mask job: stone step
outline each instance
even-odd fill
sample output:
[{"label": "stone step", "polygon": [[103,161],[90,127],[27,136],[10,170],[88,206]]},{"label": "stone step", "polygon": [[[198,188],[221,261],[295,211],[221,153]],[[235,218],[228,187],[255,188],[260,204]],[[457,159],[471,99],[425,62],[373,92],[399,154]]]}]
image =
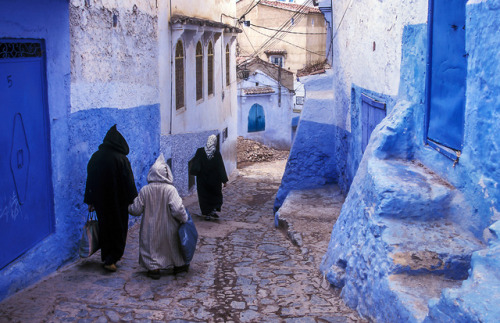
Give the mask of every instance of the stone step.
[{"label": "stone step", "polygon": [[284,231],[293,244],[299,247],[305,258],[318,262],[318,266],[320,261],[327,249],[331,233],[332,228],[338,217],[345,198],[337,185],[326,185],[320,188],[312,189],[294,190],[290,191],[282,205],[275,216],[276,226]]},{"label": "stone step", "polygon": [[448,217],[450,206],[456,192],[455,188],[436,174],[416,160],[387,160],[373,159],[368,164],[371,183],[367,183],[367,185],[372,185],[373,198],[376,203],[378,215],[382,217],[404,219],[409,218],[422,221],[441,219]]},{"label": "stone step", "polygon": [[447,278],[443,275],[434,275],[430,274],[424,275],[394,274],[389,276],[389,287],[391,291],[395,293],[398,304],[394,306],[401,306],[408,312],[409,322],[422,322],[428,314],[429,310],[428,302],[432,299],[436,300],[440,298],[442,290],[446,288],[457,288],[461,286],[462,281]]},{"label": "stone step", "polygon": [[438,275],[443,275],[447,278],[461,280],[467,278],[472,253],[484,247],[483,243],[468,232],[461,229],[458,225],[446,220],[426,222],[394,219],[382,219],[384,227],[382,238],[390,247],[389,256],[393,263],[392,273],[406,273],[415,275],[432,273]]}]

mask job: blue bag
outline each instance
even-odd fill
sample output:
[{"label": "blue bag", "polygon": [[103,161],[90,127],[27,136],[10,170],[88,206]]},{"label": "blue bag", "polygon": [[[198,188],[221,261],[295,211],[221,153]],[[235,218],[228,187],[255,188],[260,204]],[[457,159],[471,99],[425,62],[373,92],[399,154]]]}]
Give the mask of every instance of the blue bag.
[{"label": "blue bag", "polygon": [[186,208],[186,212],[188,216],[187,222],[180,225],[178,231],[179,235],[180,245],[183,257],[187,265],[190,263],[194,255],[198,238],[198,234],[190,213],[189,213]]}]

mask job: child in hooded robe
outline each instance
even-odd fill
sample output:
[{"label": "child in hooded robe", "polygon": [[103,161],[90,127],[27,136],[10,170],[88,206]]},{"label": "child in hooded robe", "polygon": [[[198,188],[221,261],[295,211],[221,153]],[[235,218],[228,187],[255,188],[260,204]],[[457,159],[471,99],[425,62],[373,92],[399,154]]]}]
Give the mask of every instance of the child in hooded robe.
[{"label": "child in hooded robe", "polygon": [[179,244],[178,229],[181,223],[184,223],[189,219],[177,190],[173,185],[173,177],[171,171],[162,154],[161,154],[151,168],[147,177],[148,184],[142,188],[132,204],[128,208],[129,213],[135,216],[144,215],[141,222],[140,232],[139,255],[139,263],[148,270],[148,276],[153,279],[160,279],[160,270],[173,268],[174,274],[181,272],[187,272],[189,267],[184,261]]}]

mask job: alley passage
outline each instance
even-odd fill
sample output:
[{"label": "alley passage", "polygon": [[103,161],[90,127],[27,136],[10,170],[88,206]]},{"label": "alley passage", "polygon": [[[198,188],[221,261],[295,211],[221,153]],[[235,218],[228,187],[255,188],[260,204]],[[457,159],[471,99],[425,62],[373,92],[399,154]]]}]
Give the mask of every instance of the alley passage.
[{"label": "alley passage", "polygon": [[128,321],[139,322],[163,321],[188,322],[354,322],[361,321],[355,312],[346,307],[336,291],[324,281],[318,269],[319,259],[312,259],[291,243],[283,232],[274,228],[272,212],[273,202],[285,164],[285,160],[255,164],[240,170],[240,175],[230,182],[224,190],[224,204],[220,220],[208,222],[197,216],[199,212],[196,197],[186,198],[185,204],[192,214],[200,235],[198,247],[189,272],[175,276],[164,274],[160,280],[151,280],[138,262],[138,246],[139,224],[134,225],[130,232],[124,258],[118,264],[118,273],[107,273],[101,266],[99,253],[65,267],[36,285],[16,294],[0,304],[0,322],[110,322]]}]

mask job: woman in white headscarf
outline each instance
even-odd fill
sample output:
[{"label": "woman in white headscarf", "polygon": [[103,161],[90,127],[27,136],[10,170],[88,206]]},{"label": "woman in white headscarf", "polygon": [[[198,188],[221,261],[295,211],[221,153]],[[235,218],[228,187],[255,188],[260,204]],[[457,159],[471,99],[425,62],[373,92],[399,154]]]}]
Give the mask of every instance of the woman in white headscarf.
[{"label": "woman in white headscarf", "polygon": [[154,279],[160,279],[160,270],[173,268],[174,273],[188,271],[189,265],[186,265],[181,252],[179,244],[178,230],[180,223],[185,223],[188,219],[182,200],[173,184],[173,177],[171,171],[162,154],[161,154],[151,168],[147,177],[148,184],[142,188],[132,204],[128,208],[129,213],[135,216],[144,215],[141,222],[140,232],[139,255],[139,263],[148,270],[148,276]]},{"label": "woman in white headscarf", "polygon": [[226,185],[228,179],[221,154],[217,149],[217,137],[211,134],[208,139],[205,147],[199,148],[196,152],[190,172],[190,174],[196,176],[197,191],[200,209],[206,220],[213,218],[220,218],[216,211],[220,212],[223,202],[222,185]]}]

